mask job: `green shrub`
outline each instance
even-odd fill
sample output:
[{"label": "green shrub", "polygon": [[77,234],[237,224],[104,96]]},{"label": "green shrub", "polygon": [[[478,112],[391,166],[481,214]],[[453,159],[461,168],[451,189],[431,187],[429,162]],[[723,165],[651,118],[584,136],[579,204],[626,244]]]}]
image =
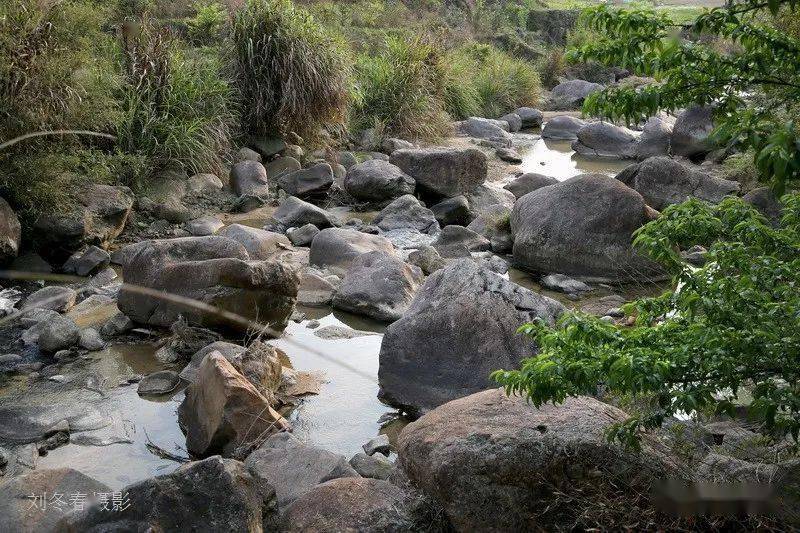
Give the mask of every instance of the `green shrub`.
[{"label": "green shrub", "polygon": [[227,12],[222,5],[214,1],[206,1],[205,3],[201,2],[196,4],[196,15],[188,21],[190,39],[194,42],[202,44],[207,44],[217,41],[220,37],[223,28],[227,18]]},{"label": "green shrub", "polygon": [[321,126],[344,122],[351,90],[351,71],[346,46],[314,20],[309,13],[296,7],[288,0],[248,0],[247,4],[235,14],[232,24],[233,61],[247,129],[253,133],[265,133],[275,130],[283,132],[294,131],[303,134],[314,134]]},{"label": "green shrub", "polygon": [[444,80],[446,75],[439,50],[423,38],[406,39],[387,37],[384,51],[378,54],[361,55],[357,62],[357,95],[354,112],[354,124],[357,129],[377,127],[386,133],[412,139],[435,139],[444,135],[449,130],[449,118],[444,108],[445,93]]},{"label": "green shrub", "polygon": [[543,59],[539,67],[540,75],[542,84],[546,87],[551,88],[560,83],[559,78],[565,75],[566,69],[566,63],[564,55],[564,50],[560,48],[552,48]]}]

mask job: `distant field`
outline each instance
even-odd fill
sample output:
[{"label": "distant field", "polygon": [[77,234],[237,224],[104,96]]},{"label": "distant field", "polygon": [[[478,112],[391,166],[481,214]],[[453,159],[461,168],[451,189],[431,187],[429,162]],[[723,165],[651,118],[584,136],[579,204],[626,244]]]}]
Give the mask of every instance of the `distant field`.
[{"label": "distant field", "polygon": [[[724,5],[724,0],[677,0],[649,1],[636,0],[632,1],[615,1],[614,4],[622,7],[641,8],[653,7],[656,11],[669,13],[671,17],[675,22],[680,23],[691,21],[706,9],[717,7]],[[598,4],[600,2],[589,0],[549,0],[548,7],[555,9],[578,9]]]}]

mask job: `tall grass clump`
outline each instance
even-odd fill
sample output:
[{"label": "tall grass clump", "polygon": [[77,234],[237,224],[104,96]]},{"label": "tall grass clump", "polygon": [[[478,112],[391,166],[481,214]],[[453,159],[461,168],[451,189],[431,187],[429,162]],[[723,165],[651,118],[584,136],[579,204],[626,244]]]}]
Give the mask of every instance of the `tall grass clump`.
[{"label": "tall grass clump", "polygon": [[166,30],[156,29],[145,22],[123,40],[126,82],[122,94],[123,113],[117,129],[118,143],[126,153],[142,155],[147,161],[147,169],[143,175],[130,177],[135,185],[167,167],[179,166],[190,173],[203,172],[221,172],[237,120],[232,110],[234,97],[230,83],[220,75],[222,68],[220,57],[210,54],[190,53],[177,48]]},{"label": "tall grass clump", "polygon": [[290,0],[249,0],[233,17],[231,33],[236,84],[241,95],[242,111],[246,128],[251,133],[290,132],[314,135],[322,126],[333,124],[340,124],[345,121],[351,92],[351,69],[347,48],[338,38],[318,24],[308,12],[294,6]]},{"label": "tall grass clump", "polygon": [[449,118],[445,110],[445,72],[440,51],[432,44],[423,38],[406,39],[395,37],[387,37],[384,50],[377,54],[363,54],[358,59],[356,68],[357,76],[357,97],[354,107],[353,123],[356,129],[376,127],[386,134],[417,140],[436,139],[449,131]]}]

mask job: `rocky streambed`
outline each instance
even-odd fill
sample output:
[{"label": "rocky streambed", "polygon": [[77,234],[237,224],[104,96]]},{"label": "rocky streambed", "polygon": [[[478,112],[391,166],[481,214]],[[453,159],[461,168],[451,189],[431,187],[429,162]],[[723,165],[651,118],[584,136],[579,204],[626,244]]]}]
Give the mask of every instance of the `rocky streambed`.
[{"label": "rocky streambed", "polygon": [[[8,283],[0,298],[6,352],[0,362],[0,530],[125,530],[153,526],[166,530],[412,530],[436,528],[514,530],[566,524],[564,516],[542,517],[530,504],[530,495],[570,478],[577,491],[599,490],[593,479],[614,478],[612,497],[629,513],[646,504],[630,499],[657,478],[685,473],[660,437],[648,437],[641,455],[631,455],[606,442],[602,431],[625,413],[590,397],[539,410],[491,389],[487,374],[537,352],[534,341],[515,334],[518,325],[538,318],[553,323],[564,310],[576,308],[624,325],[623,303],[667,289],[662,271],[630,248],[630,235],[667,205],[693,195],[714,202],[737,188],[696,165],[667,158],[672,123],[636,132],[524,108],[500,120],[472,118],[455,126],[461,134],[439,147],[418,147],[396,138],[352,152],[310,154],[279,139],[261,140],[240,151],[226,186],[217,176],[167,177],[148,195],[129,201],[129,190],[88,197],[85,215],[93,223],[85,235],[52,246],[48,259],[73,278]],[[35,493],[73,495],[58,507],[43,507],[19,498]],[[26,252],[10,268],[20,271],[51,270],[39,257]],[[713,477],[732,464],[723,458],[705,469]],[[51,220],[49,240],[67,231]],[[702,261],[702,250],[689,250],[687,260]],[[78,508],[76,493],[95,497]],[[725,439],[739,428],[715,428]],[[566,474],[553,473],[578,456]]]}]

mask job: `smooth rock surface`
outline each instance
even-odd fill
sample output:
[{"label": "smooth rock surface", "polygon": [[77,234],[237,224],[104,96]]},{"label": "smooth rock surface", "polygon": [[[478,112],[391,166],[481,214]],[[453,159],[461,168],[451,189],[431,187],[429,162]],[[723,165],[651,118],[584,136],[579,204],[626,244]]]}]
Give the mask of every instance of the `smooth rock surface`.
[{"label": "smooth rock surface", "polygon": [[389,161],[400,168],[407,174],[414,178],[418,187],[429,193],[443,197],[453,197],[466,194],[485,181],[487,177],[488,165],[486,155],[476,148],[457,149],[457,148],[435,147],[420,149],[404,149],[393,152]]},{"label": "smooth rock surface", "polygon": [[349,168],[344,179],[344,188],[352,196],[360,200],[375,202],[389,200],[414,193],[416,181],[395,165],[389,162],[372,159],[354,165]]},{"label": "smooth rock surface", "polygon": [[384,237],[362,233],[354,230],[343,228],[329,228],[323,230],[315,236],[311,244],[309,260],[311,265],[321,268],[327,268],[332,272],[342,274],[348,270],[355,259],[362,254],[372,251],[382,251],[395,256],[394,246]]},{"label": "smooth rock surface", "polygon": [[394,200],[376,215],[373,221],[381,230],[388,231],[399,229],[410,229],[425,233],[432,234],[437,232],[439,228],[436,218],[432,211],[421,205],[419,201],[410,193]]}]

